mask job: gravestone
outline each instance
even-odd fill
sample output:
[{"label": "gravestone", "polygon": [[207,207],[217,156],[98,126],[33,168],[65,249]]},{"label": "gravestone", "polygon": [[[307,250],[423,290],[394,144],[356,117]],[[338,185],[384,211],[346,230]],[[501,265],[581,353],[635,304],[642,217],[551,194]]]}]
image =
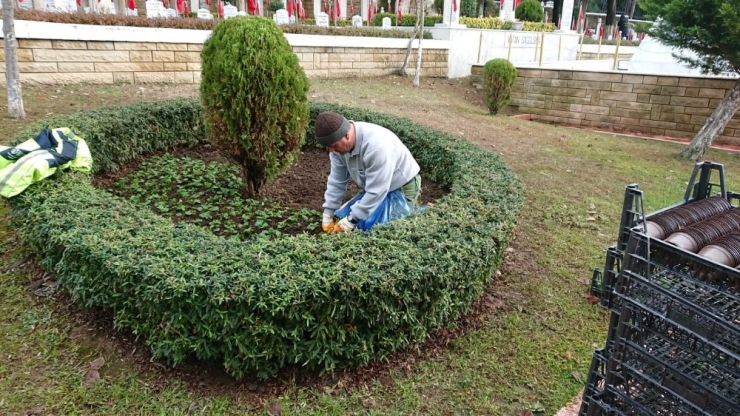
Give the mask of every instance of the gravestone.
[{"label": "gravestone", "polygon": [[363,24],[362,17],[358,15],[354,15],[352,18],[352,26],[355,27],[362,27]]},{"label": "gravestone", "polygon": [[563,0],[562,7],[561,19],[560,28],[561,31],[571,31],[572,21],[572,17],[574,6],[574,0]]},{"label": "gravestone", "polygon": [[382,19],[382,29],[390,29],[392,28],[391,24],[391,20],[389,16],[388,18],[387,16]]},{"label": "gravestone", "polygon": [[211,14],[210,10],[204,8],[200,8],[197,13],[197,17],[200,19],[204,19],[208,20],[209,19],[213,19],[213,15]]},{"label": "gravestone", "polygon": [[273,17],[275,23],[279,25],[288,24],[290,23],[288,14],[287,10],[283,9],[278,9],[275,13]]},{"label": "gravestone", "polygon": [[238,16],[247,16],[247,13],[244,11],[239,11],[235,14]]},{"label": "gravestone", "polygon": [[232,5],[228,5],[223,7],[224,13],[224,19],[237,16],[238,8]]},{"label": "gravestone", "polygon": [[166,16],[164,6],[161,1],[157,0],[148,0],[145,2],[146,16],[148,18],[157,18]]},{"label": "gravestone", "polygon": [[324,12],[319,12],[315,19],[316,21],[316,26],[323,27],[329,27],[329,16],[328,14]]},{"label": "gravestone", "polygon": [[173,9],[168,9],[170,8],[166,9],[165,10],[165,17],[170,18],[177,18],[178,16],[177,12]]},{"label": "gravestone", "polygon": [[[76,0],[44,0],[44,10],[52,12],[76,12],[77,10]],[[28,10],[32,10],[32,1],[25,1],[22,3],[18,3],[20,9],[24,5],[31,5],[31,8],[28,8]]]}]

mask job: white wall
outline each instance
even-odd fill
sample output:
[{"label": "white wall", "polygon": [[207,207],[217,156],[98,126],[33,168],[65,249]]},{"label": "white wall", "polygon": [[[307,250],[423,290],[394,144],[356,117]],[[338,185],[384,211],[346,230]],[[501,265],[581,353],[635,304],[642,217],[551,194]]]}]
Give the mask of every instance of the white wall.
[{"label": "white wall", "polygon": [[[540,62],[539,52],[535,53],[535,48],[540,36],[544,36],[544,52],[542,58],[543,63],[558,61],[558,55],[561,61],[574,61],[577,57],[579,35],[575,33],[546,33],[534,32],[451,28],[449,40],[451,46],[448,59],[448,78],[457,78],[470,76],[472,65],[482,64],[494,58],[507,58],[515,64]],[[510,53],[508,48],[511,40]]]},{"label": "white wall", "polygon": [[[210,36],[211,30],[196,30],[161,28],[90,25],[82,25],[16,20],[15,25],[16,39],[72,40],[135,42],[173,43],[203,43]],[[408,44],[408,39],[396,38],[381,38],[319,35],[284,34],[291,46],[353,47],[362,48],[406,48]],[[450,45],[449,41],[439,40],[424,40],[423,45],[424,49],[449,49]],[[2,24],[0,20],[0,38],[2,38]]]}]

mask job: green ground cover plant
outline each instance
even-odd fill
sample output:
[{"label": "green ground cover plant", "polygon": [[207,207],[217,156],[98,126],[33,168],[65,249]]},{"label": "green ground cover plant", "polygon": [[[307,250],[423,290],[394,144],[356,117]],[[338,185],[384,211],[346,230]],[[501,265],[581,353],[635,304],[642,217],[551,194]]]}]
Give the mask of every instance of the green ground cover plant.
[{"label": "green ground cover plant", "polygon": [[[365,233],[316,237],[307,235],[242,242],[221,237],[193,224],[174,223],[139,205],[123,200],[95,187],[85,175],[67,174],[33,187],[11,202],[20,237],[36,252],[45,268],[56,274],[59,285],[82,307],[110,309],[115,327],[128,330],[145,339],[154,357],[176,365],[191,357],[220,363],[229,374],[237,378],[255,374],[264,379],[291,365],[321,371],[365,364],[424,341],[432,330],[447,326],[470,309],[500,264],[515,225],[523,194],[519,182],[498,156],[464,141],[395,116],[352,108],[311,103],[311,119],[331,108],[351,119],[369,121],[392,128],[412,151],[430,180],[450,186],[450,193],[432,207]],[[87,140],[93,155],[95,173],[111,169],[155,151],[200,144],[207,140],[201,107],[198,101],[181,99],[86,112],[38,122],[18,134],[15,143],[35,134],[41,125],[67,125]],[[170,209],[160,201],[149,200],[158,209]],[[474,215],[475,222],[459,221]],[[362,262],[353,254],[362,252]]]},{"label": "green ground cover plant", "polygon": [[154,213],[180,221],[194,224],[204,228],[216,235],[246,239],[270,239],[284,234],[313,233],[321,230],[316,220],[321,215],[320,211],[304,208],[300,209],[288,208],[270,200],[243,198],[243,183],[239,167],[224,161],[207,162],[187,157],[177,157],[169,154],[147,158],[136,171],[116,181],[113,186],[114,194],[127,199],[135,204],[149,207]]}]

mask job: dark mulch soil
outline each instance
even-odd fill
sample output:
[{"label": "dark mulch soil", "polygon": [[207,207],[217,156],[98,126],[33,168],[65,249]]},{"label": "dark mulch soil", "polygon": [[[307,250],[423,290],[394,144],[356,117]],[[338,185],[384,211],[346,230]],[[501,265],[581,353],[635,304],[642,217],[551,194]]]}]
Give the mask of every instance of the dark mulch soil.
[{"label": "dark mulch soil", "polygon": [[[288,170],[271,183],[265,186],[260,193],[260,199],[269,199],[279,203],[283,206],[294,209],[307,208],[321,211],[324,200],[324,195],[326,188],[326,181],[330,171],[330,164],[328,155],[326,150],[311,146],[307,146],[302,149],[299,159],[290,166]],[[216,149],[209,145],[204,145],[193,148],[180,148],[164,152],[154,152],[134,162],[121,166],[118,171],[101,173],[94,178],[95,186],[107,189],[111,189],[118,180],[137,170],[144,161],[151,157],[158,156],[169,153],[177,157],[185,157],[207,161],[229,162]],[[448,193],[445,188],[425,179],[422,170],[422,193],[420,198],[424,204],[433,203]],[[345,197],[345,201],[349,200],[361,190],[354,182],[350,181]],[[295,234],[304,230],[284,230],[288,234]],[[246,188],[243,197],[247,197]]]}]

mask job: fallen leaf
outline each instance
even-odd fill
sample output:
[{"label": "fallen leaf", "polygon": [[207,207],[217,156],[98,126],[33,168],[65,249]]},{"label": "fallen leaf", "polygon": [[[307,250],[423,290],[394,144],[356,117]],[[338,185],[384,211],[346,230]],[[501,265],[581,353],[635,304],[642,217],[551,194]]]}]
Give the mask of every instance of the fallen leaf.
[{"label": "fallen leaf", "polygon": [[45,409],[44,407],[33,407],[25,412],[27,416],[32,416],[39,415],[43,413]]},{"label": "fallen leaf", "polygon": [[590,285],[591,283],[591,279],[587,278],[580,278],[576,280],[579,282],[585,285]]},{"label": "fallen leaf", "polygon": [[105,363],[105,359],[101,356],[90,363],[90,369],[93,370],[99,370],[103,367]]},{"label": "fallen leaf", "polygon": [[595,204],[591,203],[589,206],[589,210],[595,210],[596,208]]},{"label": "fallen leaf", "polygon": [[576,371],[572,371],[570,374],[576,379],[580,381],[582,381],[582,374],[580,372]]},{"label": "fallen leaf", "polygon": [[85,375],[85,380],[88,385],[91,385],[101,381],[100,373],[96,370],[92,370],[91,368]]},{"label": "fallen leaf", "polygon": [[574,355],[575,354],[571,351],[566,351],[564,355],[566,359],[573,359]]},{"label": "fallen leaf", "polygon": [[192,402],[189,406],[187,411],[188,413],[192,413],[196,411],[198,407],[198,403],[196,402]]},{"label": "fallen leaf", "polygon": [[376,401],[372,398],[367,399],[362,401],[363,406],[367,408],[371,408],[376,406]]},{"label": "fallen leaf", "polygon": [[267,412],[269,416],[280,416],[281,414],[281,407],[280,402],[276,401],[272,403],[271,403],[269,407]]},{"label": "fallen leaf", "polygon": [[591,304],[595,304],[600,302],[600,300],[598,297],[594,296],[589,292],[586,292],[581,294],[581,296],[587,299],[587,301]]},{"label": "fallen leaf", "polygon": [[589,217],[587,217],[586,220],[589,221],[596,221],[596,218],[591,216]]}]

